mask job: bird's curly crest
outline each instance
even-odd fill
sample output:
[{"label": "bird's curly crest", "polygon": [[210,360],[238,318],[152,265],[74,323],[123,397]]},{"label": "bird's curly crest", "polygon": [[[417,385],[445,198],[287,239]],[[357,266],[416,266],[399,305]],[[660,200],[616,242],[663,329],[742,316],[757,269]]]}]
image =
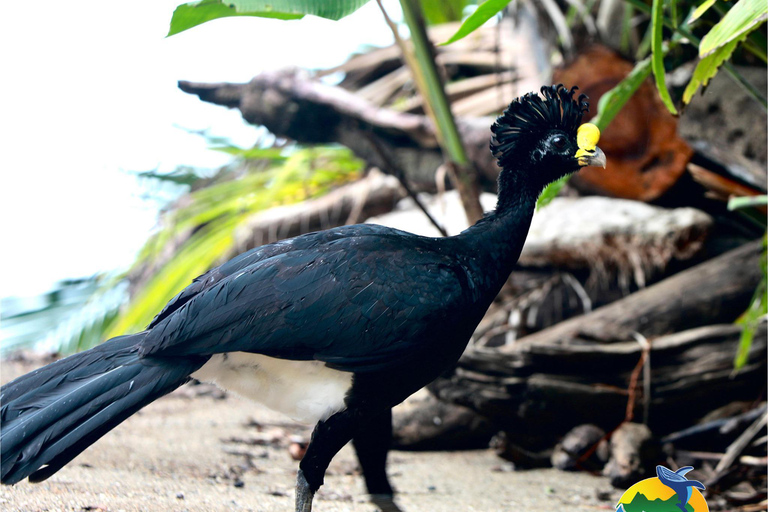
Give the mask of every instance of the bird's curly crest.
[{"label": "bird's curly crest", "polygon": [[579,87],[568,89],[561,84],[541,87],[541,95],[532,92],[515,99],[491,127],[493,133],[490,148],[500,167],[505,167],[509,158],[515,153],[514,149],[521,138],[530,136],[536,138],[546,131],[552,129],[560,129],[575,137],[583,115],[590,108],[586,94],[580,94],[577,99],[572,96]]}]

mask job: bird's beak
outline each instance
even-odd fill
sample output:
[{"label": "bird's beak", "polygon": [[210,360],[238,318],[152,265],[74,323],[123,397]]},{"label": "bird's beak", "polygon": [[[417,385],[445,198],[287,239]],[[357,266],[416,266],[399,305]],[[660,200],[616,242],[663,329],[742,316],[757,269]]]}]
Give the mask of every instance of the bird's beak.
[{"label": "bird's beak", "polygon": [[579,127],[577,134],[577,140],[578,148],[575,157],[581,167],[590,166],[598,166],[604,168],[606,167],[606,157],[602,150],[596,146],[600,136],[600,132],[596,125],[590,123],[586,123]]},{"label": "bird's beak", "polygon": [[587,150],[579,149],[576,154],[576,157],[580,166],[584,167],[589,166],[593,166],[605,168],[606,166],[606,157],[603,151],[599,147],[595,147],[593,150]]}]

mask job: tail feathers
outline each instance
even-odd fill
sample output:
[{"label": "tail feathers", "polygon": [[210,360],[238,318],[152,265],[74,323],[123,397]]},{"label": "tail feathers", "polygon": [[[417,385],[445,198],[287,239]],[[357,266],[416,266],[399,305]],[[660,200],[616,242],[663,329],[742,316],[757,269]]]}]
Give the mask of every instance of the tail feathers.
[{"label": "tail feathers", "polygon": [[91,444],[145,405],[170,392],[188,380],[189,376],[204,363],[205,359],[175,358],[171,360],[157,357],[141,358],[138,353],[138,345],[147,333],[146,332],[115,338],[91,350],[71,356],[21,377],[0,388],[0,448],[2,452],[0,467],[0,480],[5,484],[13,484],[27,477],[32,481],[41,481],[52,475]]}]

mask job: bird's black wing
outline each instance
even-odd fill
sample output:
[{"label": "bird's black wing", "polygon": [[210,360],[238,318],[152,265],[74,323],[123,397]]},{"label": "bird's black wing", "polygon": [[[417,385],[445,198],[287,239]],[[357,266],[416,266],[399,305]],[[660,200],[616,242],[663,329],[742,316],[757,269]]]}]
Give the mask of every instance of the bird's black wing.
[{"label": "bird's black wing", "polygon": [[192,283],[171,299],[161,311],[149,324],[147,328],[152,328],[168,317],[197,295],[209,289],[222,280],[237,273],[246,268],[259,262],[291,251],[311,249],[329,242],[353,236],[362,236],[386,234],[394,234],[407,235],[408,233],[378,225],[361,224],[340,227],[319,232],[313,232],[257,247],[243,253],[195,278]]},{"label": "bird's black wing", "polygon": [[[293,238],[254,248],[235,257],[218,267],[212,269],[194,279],[192,283],[171,299],[161,311],[149,324],[148,328],[152,328],[168,317],[194,297],[229,276],[259,261],[290,251],[294,249]],[[309,236],[318,234],[310,232]]]},{"label": "bird's black wing", "polygon": [[450,255],[437,252],[427,239],[376,226],[368,228],[317,233],[314,238],[297,238],[272,255],[234,262],[226,274],[199,291],[189,294],[183,303],[154,322],[141,348],[143,355],[200,355],[236,351],[254,352],[289,359],[315,359],[325,361],[337,368],[355,371],[385,367],[413,353],[423,339],[433,339],[439,330],[450,325],[460,313],[461,306],[471,299],[473,289],[463,269]]}]

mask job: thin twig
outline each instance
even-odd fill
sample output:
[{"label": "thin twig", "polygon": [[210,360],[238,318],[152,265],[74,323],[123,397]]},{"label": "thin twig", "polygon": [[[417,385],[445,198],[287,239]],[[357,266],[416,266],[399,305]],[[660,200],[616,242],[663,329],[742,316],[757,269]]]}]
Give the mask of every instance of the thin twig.
[{"label": "thin twig", "polygon": [[[721,461],[726,454],[720,453],[699,451],[677,450],[675,452],[676,456],[700,460],[703,461]],[[768,457],[762,457],[743,455],[738,458],[739,464],[750,466],[766,466],[768,463]]]},{"label": "thin twig", "polygon": [[649,421],[649,415],[651,392],[651,342],[644,336],[637,332],[633,332],[632,334],[636,341],[641,345],[643,352],[643,419],[643,423],[647,425]]},{"label": "thin twig", "polygon": [[370,186],[368,186],[363,189],[363,193],[355,198],[355,202],[345,222],[346,225],[356,224],[360,222],[360,218],[363,208],[368,197],[370,192]]},{"label": "thin twig", "polygon": [[425,215],[433,225],[444,237],[448,235],[447,231],[434,219],[409,185],[402,169],[395,165],[385,152],[376,138],[368,132],[363,132],[370,142],[373,148],[380,158],[386,168],[385,171],[397,178],[405,190],[409,197],[411,197],[417,206]]},{"label": "thin twig", "polygon": [[752,440],[768,423],[768,412],[754,421],[727,449],[724,456],[720,461],[715,468],[716,476],[713,478],[717,479],[718,475],[730,467]]},{"label": "thin twig", "polygon": [[644,374],[644,406],[644,423],[647,422],[650,394],[650,364],[646,367],[646,363],[650,358],[650,344],[647,339],[638,333],[633,333],[633,335],[643,349],[639,360],[632,372],[628,389],[628,399],[625,417],[625,422],[631,422],[634,417],[634,410],[635,406],[637,385],[641,371],[645,369]]},{"label": "thin twig", "polygon": [[582,310],[584,314],[592,312],[592,303],[591,299],[586,291],[579,281],[571,274],[567,272],[562,274],[563,282],[571,287],[577,295],[582,305]]}]

